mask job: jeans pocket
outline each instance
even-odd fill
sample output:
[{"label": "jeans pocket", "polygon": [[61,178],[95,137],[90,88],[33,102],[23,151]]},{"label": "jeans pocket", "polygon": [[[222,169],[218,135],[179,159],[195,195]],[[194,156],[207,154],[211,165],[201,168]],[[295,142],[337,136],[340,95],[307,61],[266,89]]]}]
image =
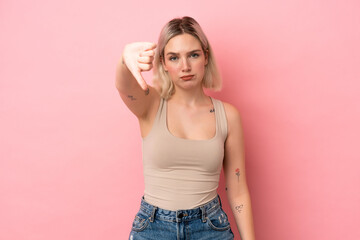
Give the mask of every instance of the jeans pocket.
[{"label": "jeans pocket", "polygon": [[135,216],[132,226],[132,230],[137,232],[141,232],[141,231],[145,230],[145,229],[148,225],[150,221],[150,216],[146,213],[144,211],[140,210]]},{"label": "jeans pocket", "polygon": [[228,220],[228,217],[224,210],[220,207],[212,213],[207,216],[207,222],[209,226],[213,229],[217,231],[224,231],[229,229],[230,228],[230,224]]}]

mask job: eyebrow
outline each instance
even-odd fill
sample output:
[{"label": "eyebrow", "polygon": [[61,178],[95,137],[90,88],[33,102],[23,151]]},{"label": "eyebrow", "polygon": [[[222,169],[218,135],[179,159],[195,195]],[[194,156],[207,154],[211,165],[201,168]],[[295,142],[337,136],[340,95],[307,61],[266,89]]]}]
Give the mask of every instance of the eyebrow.
[{"label": "eyebrow", "polygon": [[[179,54],[174,52],[170,52],[165,55],[177,55]],[[199,49],[195,49],[197,50],[193,50],[187,53],[192,53],[197,52],[202,50]]]}]

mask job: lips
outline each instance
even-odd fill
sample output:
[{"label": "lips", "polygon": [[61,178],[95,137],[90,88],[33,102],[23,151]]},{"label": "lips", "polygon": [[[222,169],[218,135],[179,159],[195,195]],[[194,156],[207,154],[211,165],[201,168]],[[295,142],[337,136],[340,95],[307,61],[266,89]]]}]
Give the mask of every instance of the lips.
[{"label": "lips", "polygon": [[193,75],[186,75],[179,78],[182,78],[180,79],[186,80],[190,80],[195,76]]}]

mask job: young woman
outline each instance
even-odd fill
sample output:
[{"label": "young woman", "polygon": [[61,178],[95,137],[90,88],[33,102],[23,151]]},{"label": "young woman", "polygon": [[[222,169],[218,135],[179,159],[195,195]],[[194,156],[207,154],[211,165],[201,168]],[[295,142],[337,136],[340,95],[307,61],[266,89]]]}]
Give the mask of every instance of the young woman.
[{"label": "young woman", "polygon": [[[124,103],[138,117],[143,143],[143,162],[145,189],[139,210],[134,219],[129,239],[133,240],[140,239],[197,239],[218,239],[225,240],[234,238],[227,216],[222,207],[220,198],[217,192],[220,173],[223,166],[226,182],[227,196],[239,230],[242,240],[255,240],[250,194],[246,182],[243,137],[240,114],[234,106],[206,95],[203,88],[220,89],[221,81],[210,44],[198,23],[190,17],[172,19],[163,27],[157,45],[153,43],[139,42],[126,45],[123,51],[122,58],[117,67],[116,78],[116,86]],[[141,72],[151,70],[154,63],[154,87],[147,84],[142,77]]]}]

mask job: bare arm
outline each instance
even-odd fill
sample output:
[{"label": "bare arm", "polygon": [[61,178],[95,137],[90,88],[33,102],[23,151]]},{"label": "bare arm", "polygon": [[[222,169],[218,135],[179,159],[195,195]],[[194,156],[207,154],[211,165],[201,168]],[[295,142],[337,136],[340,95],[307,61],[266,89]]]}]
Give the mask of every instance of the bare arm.
[{"label": "bare arm", "polygon": [[228,121],[228,136],[225,145],[224,172],[227,189],[227,195],[242,240],[255,240],[255,236],[251,203],[251,199],[246,181],[245,168],[245,160],[243,136],[240,115],[237,109],[230,104],[224,103],[226,113]]},{"label": "bare arm", "polygon": [[159,100],[160,97],[156,90],[145,82],[141,74],[142,71],[147,71],[151,70],[153,66],[152,64],[154,56],[154,49],[157,44],[140,42],[138,43],[132,43],[125,46],[122,56],[117,65],[116,72],[116,78],[115,85],[122,99],[129,109],[140,119],[146,119],[151,111],[156,107],[154,102]]}]

